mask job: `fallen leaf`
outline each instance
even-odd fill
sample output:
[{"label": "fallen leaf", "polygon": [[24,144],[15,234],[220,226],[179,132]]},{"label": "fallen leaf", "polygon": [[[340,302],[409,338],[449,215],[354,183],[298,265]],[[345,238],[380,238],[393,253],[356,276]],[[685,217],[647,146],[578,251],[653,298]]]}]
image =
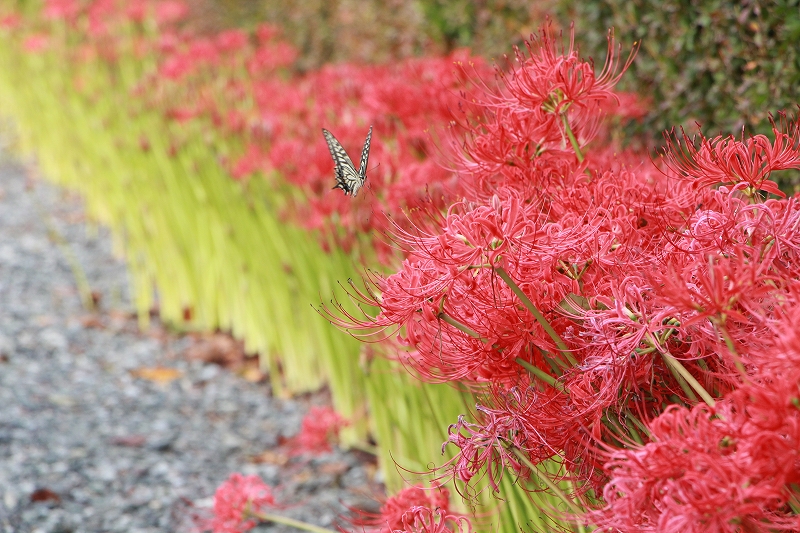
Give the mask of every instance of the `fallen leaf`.
[{"label": "fallen leaf", "polygon": [[147,441],[146,437],[142,435],[129,435],[125,436],[114,437],[109,439],[109,443],[116,446],[129,447],[137,448],[145,445]]},{"label": "fallen leaf", "polygon": [[158,383],[168,383],[182,376],[182,372],[174,368],[162,367],[141,368],[130,371],[134,377]]},{"label": "fallen leaf", "polygon": [[317,471],[322,474],[330,474],[336,476],[341,475],[345,473],[350,469],[349,465],[343,462],[333,462],[324,464],[318,467]]},{"label": "fallen leaf", "polygon": [[242,343],[223,333],[214,333],[216,334],[203,335],[196,338],[192,346],[187,349],[186,354],[190,359],[197,359],[209,363],[213,363],[228,368],[236,369],[242,366],[245,356]]},{"label": "fallen leaf", "polygon": [[108,311],[109,317],[113,320],[123,321],[134,320],[137,318],[137,314],[134,312],[118,309],[112,309]]},{"label": "fallen leaf", "polygon": [[247,366],[240,371],[241,377],[247,381],[253,383],[258,383],[264,380],[266,376],[258,367],[252,366]]},{"label": "fallen leaf", "polygon": [[101,319],[96,315],[86,315],[82,317],[81,316],[80,321],[82,326],[87,329],[101,329],[105,327]]},{"label": "fallen leaf", "polygon": [[39,488],[30,494],[30,502],[42,502],[49,501],[60,502],[61,498],[58,494],[49,489],[45,488]]},{"label": "fallen leaf", "polygon": [[310,481],[313,477],[312,472],[308,471],[309,470],[304,470],[291,478],[291,481],[298,484],[302,484]]},{"label": "fallen leaf", "polygon": [[288,455],[284,453],[268,450],[250,458],[250,462],[257,464],[270,464],[279,466],[283,466],[287,464],[289,459]]}]

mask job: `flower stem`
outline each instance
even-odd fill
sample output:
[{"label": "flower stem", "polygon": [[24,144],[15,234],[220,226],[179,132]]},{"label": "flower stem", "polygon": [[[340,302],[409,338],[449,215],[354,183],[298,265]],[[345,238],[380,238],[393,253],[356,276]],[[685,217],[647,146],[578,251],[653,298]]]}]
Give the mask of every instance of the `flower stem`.
[{"label": "flower stem", "polygon": [[539,323],[554,342],[559,349],[560,353],[564,357],[573,365],[577,365],[577,361],[572,357],[566,344],[542,314],[502,267],[496,267],[495,270],[501,278],[506,283]]},{"label": "flower stem", "polygon": [[735,366],[740,373],[745,383],[749,383],[750,380],[741,358],[739,355],[733,340],[728,332],[726,327],[719,321],[715,321],[715,324],[718,329],[720,334],[723,339],[730,354],[733,359]]},{"label": "flower stem", "polygon": [[313,533],[340,533],[334,530],[318,526],[290,518],[268,513],[251,513],[252,516],[264,522],[270,522],[282,524]]},{"label": "flower stem", "polygon": [[536,475],[549,490],[565,503],[570,512],[577,516],[583,514],[580,508],[577,507],[574,503],[548,475],[541,473],[538,469],[520,449],[516,447],[511,447],[511,450],[518,459]]},{"label": "flower stem", "polygon": [[714,407],[716,402],[700,383],[695,378],[681,363],[665,350],[661,350],[661,354],[666,363],[680,375],[704,401],[709,407]]},{"label": "flower stem", "polygon": [[582,151],[576,138],[569,124],[566,112],[562,112],[561,115],[562,122],[567,136],[574,150],[579,163],[583,163],[584,157]]},{"label": "flower stem", "polygon": [[545,382],[563,393],[565,391],[564,386],[554,378],[534,365],[519,357],[514,360],[529,372],[535,377]]},{"label": "flower stem", "polygon": [[465,325],[451,317],[444,312],[440,312],[437,316],[441,320],[472,337],[486,342],[485,338],[481,337],[481,335]]}]

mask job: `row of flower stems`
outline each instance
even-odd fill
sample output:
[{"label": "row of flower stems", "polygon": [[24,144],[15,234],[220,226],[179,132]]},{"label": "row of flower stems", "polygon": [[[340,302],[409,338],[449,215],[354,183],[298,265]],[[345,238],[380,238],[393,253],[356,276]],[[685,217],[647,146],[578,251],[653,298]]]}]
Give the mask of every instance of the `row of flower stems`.
[{"label": "row of flower stems", "polygon": [[[242,184],[230,179],[214,152],[236,151],[236,140],[213,137],[214,151],[198,123],[167,122],[159,112],[132,102],[130,94],[142,66],[122,56],[116,63],[88,62],[79,69],[65,61],[57,48],[38,54],[24,54],[10,42],[0,42],[0,113],[12,119],[21,153],[34,155],[43,176],[84,196],[88,217],[113,229],[115,251],[126,258],[133,286],[133,296],[141,326],[147,328],[152,307],[157,306],[162,319],[179,328],[222,329],[243,340],[248,351],[257,352],[277,394],[286,396],[330,386],[335,409],[352,423],[341,432],[342,445],[365,449],[368,433],[375,437],[380,465],[389,492],[397,491],[409,480],[419,481],[415,474],[449,458],[438,454],[448,426],[475,404],[473,395],[445,386],[418,382],[395,364],[380,358],[367,361],[360,357],[360,343],[332,327],[311,305],[334,295],[337,281],[358,275],[356,256],[335,248],[324,252],[317,236],[277,217],[285,194],[291,194],[276,175]],[[482,521],[492,531],[544,530],[550,521],[541,511],[557,504],[542,493],[504,489],[507,501],[494,500],[488,492],[483,495]],[[79,76],[85,90],[77,92],[72,81]],[[510,476],[503,477],[503,484],[513,483]]]}]

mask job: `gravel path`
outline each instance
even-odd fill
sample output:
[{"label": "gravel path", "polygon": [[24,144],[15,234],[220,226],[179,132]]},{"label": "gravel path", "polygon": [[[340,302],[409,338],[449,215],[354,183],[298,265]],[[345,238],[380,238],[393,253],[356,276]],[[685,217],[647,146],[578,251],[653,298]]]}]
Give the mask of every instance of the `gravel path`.
[{"label": "gravel path", "polygon": [[[315,458],[289,458],[288,463],[280,440],[295,434],[309,403],[319,399],[281,400],[271,397],[268,385],[248,382],[217,366],[184,357],[194,342],[191,337],[168,334],[158,327],[146,334],[139,333],[132,318],[124,264],[112,257],[107,231],[86,231],[79,200],[44,182],[31,179],[24,168],[7,160],[0,162],[0,532],[176,532],[192,530],[191,513],[209,505],[215,488],[233,472],[258,475],[275,488],[281,514],[329,527],[346,506],[363,505],[370,490],[369,475],[372,467],[355,454],[338,451]],[[80,264],[93,291],[100,297],[100,313],[90,316],[82,309],[68,255]],[[161,367],[175,369],[175,379],[158,382],[141,371]],[[285,527],[263,525],[254,531],[291,531]],[[65,239],[60,245],[52,230]]]}]

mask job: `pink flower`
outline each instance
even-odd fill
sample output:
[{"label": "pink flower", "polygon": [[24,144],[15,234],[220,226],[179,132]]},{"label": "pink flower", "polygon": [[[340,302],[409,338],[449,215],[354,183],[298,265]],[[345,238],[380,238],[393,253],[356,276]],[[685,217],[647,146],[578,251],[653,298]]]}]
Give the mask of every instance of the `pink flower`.
[{"label": "pink flower", "polygon": [[331,451],[331,441],[337,439],[340,429],[347,424],[345,420],[331,408],[326,406],[322,407],[313,406],[302,420],[301,429],[298,435],[291,439],[294,453],[308,453],[317,454]]},{"label": "pink flower", "polygon": [[37,53],[42,51],[47,48],[49,43],[49,39],[47,35],[43,34],[34,34],[34,35],[27,36],[23,42],[23,49],[27,52],[33,53]]},{"label": "pink flower", "polygon": [[[589,520],[605,531],[621,532],[698,533],[738,533],[742,531],[761,532],[796,530],[800,525],[800,518],[789,509],[790,486],[800,481],[798,450],[800,446],[800,410],[790,404],[759,403],[765,396],[742,391],[733,402],[721,401],[713,411],[702,403],[691,410],[673,405],[650,424],[653,441],[643,446],[614,452],[607,466],[612,477],[602,492],[607,506],[589,515]],[[783,417],[770,412],[778,406]]]},{"label": "pink flower", "polygon": [[241,50],[248,44],[248,34],[241,30],[234,29],[222,32],[216,36],[216,43],[218,51],[225,53],[233,53]]},{"label": "pink flower", "polygon": [[76,0],[46,0],[43,12],[45,18],[55,20],[63,19],[64,20],[71,20],[76,17],[80,10],[80,6]]},{"label": "pink flower", "polygon": [[540,39],[526,43],[528,55],[516,49],[516,59],[519,66],[514,67],[510,76],[502,74],[508,91],[516,100],[518,105],[528,109],[535,109],[541,107],[547,111],[559,114],[567,111],[570,106],[587,107],[615,96],[612,90],[632,61],[636,51],[636,46],[629,55],[625,63],[620,66],[618,52],[615,48],[613,32],[609,32],[606,61],[600,74],[595,74],[593,61],[583,61],[574,46],[574,29],[570,29],[569,48],[564,50],[563,45],[559,48],[550,22],[542,27]]},{"label": "pink flower", "polygon": [[181,20],[187,16],[189,12],[189,8],[187,4],[180,0],[160,0],[155,3],[155,16],[159,25],[167,25]]},{"label": "pink flower", "polygon": [[265,508],[276,506],[271,488],[256,475],[246,476],[235,472],[230,478],[217,488],[214,498],[213,517],[207,525],[214,533],[242,533],[251,529],[259,522],[255,515],[263,512]]},{"label": "pink flower", "polygon": [[449,510],[449,490],[434,484],[429,490],[418,486],[409,486],[388,499],[377,514],[359,512],[359,516],[352,520],[353,524],[361,527],[361,531],[369,533],[471,533],[472,528],[468,519],[464,516]]},{"label": "pink flower", "polygon": [[259,146],[254,144],[249,144],[246,149],[246,152],[238,159],[234,162],[231,170],[231,174],[234,179],[238,181],[246,180],[256,172],[265,168],[267,163],[266,157],[261,151]]},{"label": "pink flower", "polygon": [[467,518],[461,515],[456,515],[439,508],[437,509],[421,506],[415,506],[410,508],[402,514],[397,525],[391,529],[391,533],[471,533],[472,529],[471,524]]},{"label": "pink flower", "polygon": [[663,152],[665,165],[681,178],[690,181],[697,187],[705,187],[721,184],[733,185],[735,190],[750,188],[751,192],[762,191],[784,197],[777,184],[769,179],[773,171],[800,168],[800,122],[796,119],[789,119],[781,112],[779,126],[772,120],[774,140],[770,141],[766,135],[758,135],[745,138],[744,131],[739,141],[732,135],[726,137],[720,136],[709,139],[700,134],[698,139],[690,138],[682,131],[679,137],[674,131],[665,135],[667,145]]},{"label": "pink flower", "polygon": [[7,29],[9,30],[14,29],[20,26],[22,22],[22,16],[16,13],[13,13],[0,17],[0,29]]}]

